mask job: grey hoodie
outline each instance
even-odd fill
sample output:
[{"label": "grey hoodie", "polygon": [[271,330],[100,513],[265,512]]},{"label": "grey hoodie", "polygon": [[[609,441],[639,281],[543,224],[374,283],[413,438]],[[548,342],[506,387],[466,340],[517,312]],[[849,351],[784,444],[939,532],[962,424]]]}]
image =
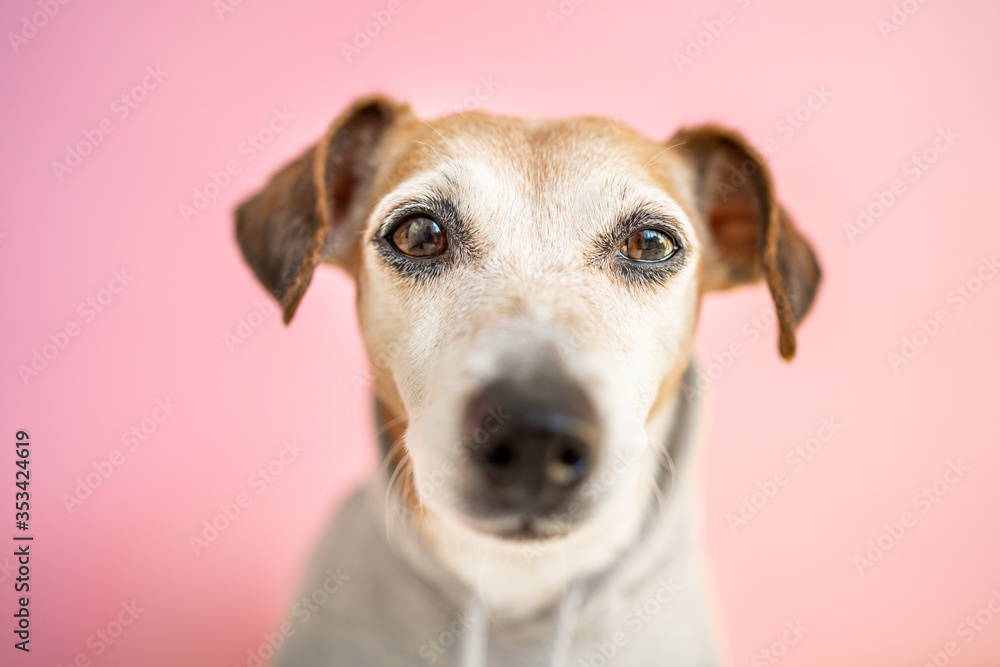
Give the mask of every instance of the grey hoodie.
[{"label": "grey hoodie", "polygon": [[515,619],[496,618],[413,537],[413,551],[401,552],[387,540],[381,479],[377,477],[352,496],[341,508],[317,550],[289,619],[277,631],[279,647],[275,667],[565,667],[709,666],[717,664],[710,606],[698,555],[690,450],[695,407],[690,396],[682,396],[667,443],[675,464],[674,480],[662,480],[670,497],[662,507],[651,509],[644,531],[610,568],[583,581],[571,583],[562,599],[532,617]]}]

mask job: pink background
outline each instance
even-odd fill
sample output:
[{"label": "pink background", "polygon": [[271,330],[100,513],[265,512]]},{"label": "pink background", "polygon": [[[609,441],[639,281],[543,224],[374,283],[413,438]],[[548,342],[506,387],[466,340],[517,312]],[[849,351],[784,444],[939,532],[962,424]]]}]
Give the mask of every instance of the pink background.
[{"label": "pink background", "polygon": [[[705,364],[736,341],[746,349],[713,381],[703,453],[705,531],[721,612],[728,665],[749,664],[797,620],[810,630],[780,661],[785,665],[920,665],[951,640],[961,649],[949,665],[1000,665],[1000,615],[965,642],[957,627],[1000,590],[1000,448],[997,441],[1000,279],[989,280],[960,310],[951,289],[975,277],[983,259],[1000,251],[1000,228],[995,217],[1000,4],[907,1],[912,16],[884,38],[878,24],[893,15],[892,1],[675,3],[563,2],[565,20],[549,25],[560,2],[402,2],[400,11],[348,62],[340,48],[388,2],[242,2],[223,16],[206,0],[150,4],[120,1],[70,2],[15,51],[6,37],[0,61],[5,98],[0,229],[0,402],[2,544],[13,534],[13,435],[21,427],[32,434],[33,636],[30,660],[11,648],[12,578],[9,557],[0,557],[0,664],[67,665],[83,653],[96,665],[243,665],[290,603],[300,566],[333,506],[374,466],[369,386],[355,386],[365,371],[347,278],[335,269],[322,268],[289,329],[273,313],[230,353],[225,339],[264,295],[237,253],[230,211],[270,173],[318,137],[331,118],[357,95],[379,90],[410,101],[422,115],[437,115],[467,102],[495,112],[531,115],[603,114],[665,139],[681,124],[714,120],[738,127],[760,147],[773,138],[772,163],[781,197],[818,249],[827,277],[792,366],[779,361],[773,324],[753,340],[754,317],[770,308],[763,288],[708,298],[698,340]],[[187,540],[240,493],[250,493],[251,505],[197,557]],[[907,510],[917,520],[877,563],[860,575],[853,559]],[[779,469],[790,479],[745,526],[733,531],[726,517]],[[106,117],[114,130],[60,182],[51,166]],[[844,228],[898,178],[905,189],[868,230],[850,242]],[[825,417],[844,426],[800,471],[786,461],[786,453],[815,435]],[[241,169],[189,223],[178,211],[232,159]],[[87,641],[133,599],[144,610],[100,656]],[[122,464],[70,513],[62,498],[116,450]],[[39,374],[22,381],[18,369],[71,322],[80,329]],[[894,370],[887,358],[941,309],[947,319],[909,362]],[[911,499],[958,460],[969,470],[924,514]],[[248,478],[280,453],[286,439],[306,449],[257,495]],[[123,119],[113,104],[157,65],[167,76]],[[152,417],[158,398],[180,406],[131,452],[121,434]],[[295,116],[251,161],[240,143],[267,126],[276,107]],[[907,163],[950,127],[958,138],[913,182]],[[121,268],[135,279],[88,321],[80,302],[98,297]],[[13,0],[0,10],[5,35],[40,9],[34,0]],[[791,132],[780,122],[807,101],[814,86],[833,94]],[[700,34],[706,47],[682,68],[673,58]],[[726,9],[729,22],[713,37],[704,26]],[[498,85],[476,101],[480,76]]]}]

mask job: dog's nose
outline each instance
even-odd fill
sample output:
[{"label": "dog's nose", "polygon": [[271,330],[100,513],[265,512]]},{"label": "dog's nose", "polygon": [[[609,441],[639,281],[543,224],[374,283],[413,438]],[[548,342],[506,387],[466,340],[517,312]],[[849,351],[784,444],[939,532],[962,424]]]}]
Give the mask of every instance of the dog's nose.
[{"label": "dog's nose", "polygon": [[543,514],[553,511],[565,501],[593,467],[597,432],[597,420],[592,404],[580,386],[568,379],[557,377],[525,382],[499,381],[485,388],[470,402],[465,423],[466,441],[472,452],[472,461],[483,477],[482,499],[501,511],[523,514]]}]

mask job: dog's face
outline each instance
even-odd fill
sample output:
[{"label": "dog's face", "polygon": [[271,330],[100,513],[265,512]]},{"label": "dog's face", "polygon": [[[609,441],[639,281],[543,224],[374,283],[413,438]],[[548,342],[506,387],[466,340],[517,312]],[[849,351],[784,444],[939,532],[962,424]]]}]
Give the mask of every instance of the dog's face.
[{"label": "dog's face", "polygon": [[362,228],[357,266],[361,326],[371,357],[389,351],[378,392],[408,423],[405,443],[420,504],[435,514],[479,531],[507,538],[535,538],[557,535],[598,518],[620,513],[634,498],[641,466],[635,465],[647,444],[646,422],[658,398],[673,392],[685,365],[694,328],[704,248],[680,195],[685,174],[673,163],[653,159],[665,148],[604,120],[526,121],[476,114],[447,117],[430,127],[416,121],[404,128],[375,178],[384,186]]},{"label": "dog's face", "polygon": [[502,542],[598,534],[655,494],[655,467],[661,464],[665,420],[689,361],[702,293],[767,278],[778,311],[783,357],[794,354],[794,328],[811,303],[820,275],[813,254],[775,201],[768,170],[736,134],[712,127],[683,131],[661,144],[605,119],[524,120],[470,112],[423,123],[404,106],[377,97],[359,102],[338,119],[321,142],[284,170],[238,211],[238,238],[249,263],[292,316],[318,262],[342,264],[357,280],[359,319],[370,359],[375,360],[377,396],[405,434],[393,454],[399,499],[451,528]]}]

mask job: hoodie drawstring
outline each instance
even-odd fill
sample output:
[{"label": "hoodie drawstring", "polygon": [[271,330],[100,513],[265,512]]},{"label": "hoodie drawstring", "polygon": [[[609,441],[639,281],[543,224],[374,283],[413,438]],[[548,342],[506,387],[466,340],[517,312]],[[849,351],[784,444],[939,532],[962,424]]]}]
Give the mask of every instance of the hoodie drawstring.
[{"label": "hoodie drawstring", "polygon": [[583,603],[586,591],[584,583],[577,583],[570,588],[565,595],[560,605],[549,653],[549,667],[564,667],[568,663],[570,648],[579,618],[579,613]]},{"label": "hoodie drawstring", "polygon": [[[556,621],[548,653],[547,667],[566,667],[574,634],[586,593],[586,586],[581,582],[570,587],[561,601],[557,613]],[[486,667],[488,640],[488,621],[483,604],[477,595],[470,601],[466,608],[465,615],[468,625],[468,634],[461,648],[462,652],[460,662],[461,667]]]},{"label": "hoodie drawstring", "polygon": [[468,625],[468,632],[465,640],[462,644],[460,663],[461,667],[486,667],[486,661],[488,638],[488,620],[486,616],[485,609],[479,597],[475,596],[471,599],[466,608],[464,616]]}]

